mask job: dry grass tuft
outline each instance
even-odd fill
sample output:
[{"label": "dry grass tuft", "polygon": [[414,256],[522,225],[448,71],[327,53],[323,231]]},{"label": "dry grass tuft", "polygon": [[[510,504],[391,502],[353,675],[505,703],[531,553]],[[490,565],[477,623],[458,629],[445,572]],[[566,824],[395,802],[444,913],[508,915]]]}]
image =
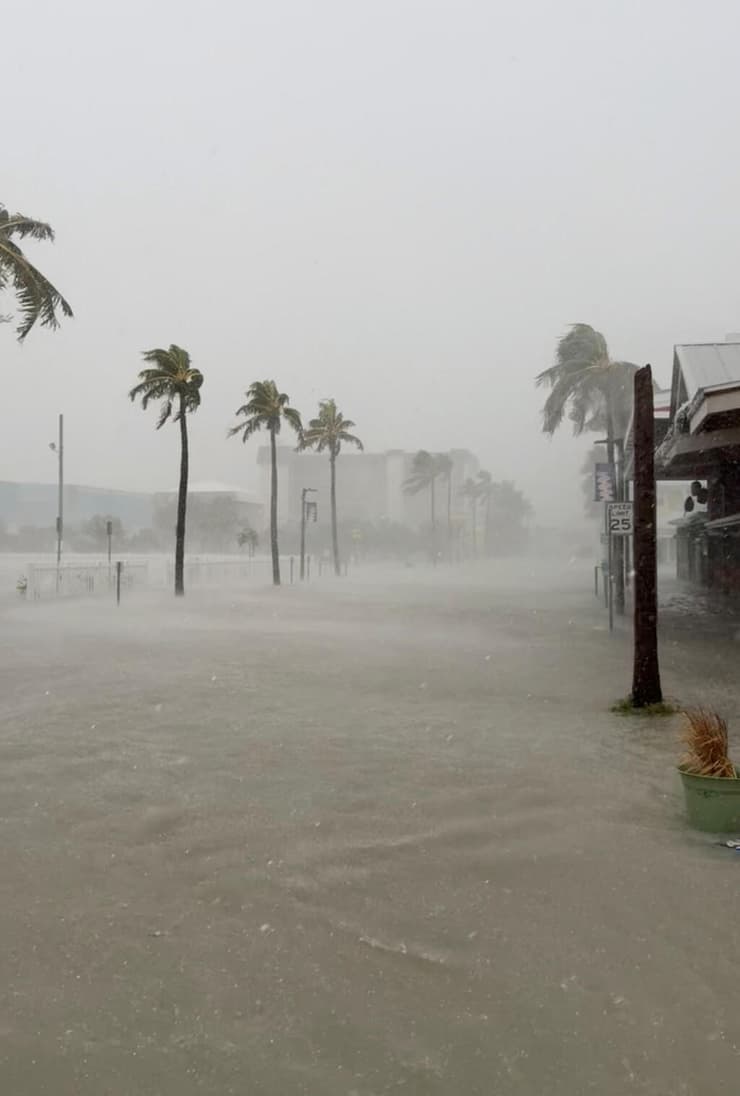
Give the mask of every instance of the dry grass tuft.
[{"label": "dry grass tuft", "polygon": [[726,721],[716,712],[701,708],[684,710],[685,726],[683,737],[687,750],[680,764],[681,768],[694,775],[733,778],[737,776],[736,770],[728,755],[728,737]]}]

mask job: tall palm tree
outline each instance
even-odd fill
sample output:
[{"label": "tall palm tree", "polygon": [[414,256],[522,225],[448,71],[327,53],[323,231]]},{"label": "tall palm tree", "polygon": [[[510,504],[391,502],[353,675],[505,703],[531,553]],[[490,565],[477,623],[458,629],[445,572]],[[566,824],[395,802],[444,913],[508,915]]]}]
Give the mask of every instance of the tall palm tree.
[{"label": "tall palm tree", "polygon": [[[536,376],[536,385],[549,387],[550,391],[543,408],[543,431],[552,435],[561,424],[567,411],[576,435],[593,430],[606,432],[607,458],[610,465],[615,466],[615,450],[626,434],[632,405],[632,385],[637,366],[630,362],[614,360],[610,357],[604,336],[587,324],[575,324],[558,342],[555,364]],[[624,575],[622,538],[616,538],[614,563],[616,576],[616,607],[618,612],[624,612]],[[623,494],[621,473],[617,478],[617,498],[621,499]]]},{"label": "tall palm tree", "polygon": [[452,502],[452,483],[454,464],[452,457],[449,453],[439,453],[436,458],[438,475],[441,480],[446,484],[447,492],[446,504],[447,516],[447,524],[448,554],[450,562],[452,561],[453,545]]},{"label": "tall palm tree", "polygon": [[436,482],[440,472],[437,456],[425,450],[419,450],[412,459],[411,472],[403,484],[404,494],[415,495],[428,488],[430,495],[430,518],[432,542],[431,552],[432,560],[436,563],[437,554],[436,543]]},{"label": "tall palm tree", "polygon": [[54,286],[30,261],[15,241],[27,238],[54,241],[54,232],[50,225],[18,213],[10,214],[4,205],[0,204],[0,292],[8,288],[14,292],[18,304],[20,321],[17,330],[19,340],[23,341],[36,322],[51,328],[58,326],[57,311],[68,317],[72,317],[72,310],[69,304]]},{"label": "tall palm tree", "polygon": [[175,549],[175,596],[184,596],[184,560],[187,495],[189,468],[189,447],[186,415],[198,408],[201,401],[200,390],[203,383],[203,373],[192,366],[188,352],[172,343],[168,349],[154,348],[143,353],[143,359],[151,366],[139,372],[139,383],[128,393],[132,402],[139,398],[144,410],[152,399],[162,401],[156,429],[160,429],[170,418],[180,426],[180,473],[178,489]]},{"label": "tall palm tree", "polygon": [[280,574],[278,532],[278,491],[277,446],[276,439],[284,421],[301,439],[303,434],[300,412],[289,406],[289,396],[279,391],[273,379],[251,383],[246,393],[247,402],[236,410],[236,414],[244,419],[228,431],[230,436],[240,434],[243,442],[264,428],[269,432],[271,456],[271,496],[270,529],[273,579],[273,585],[280,586]]},{"label": "tall palm tree", "polygon": [[474,557],[477,555],[477,507],[479,496],[479,484],[469,476],[465,481],[460,489],[460,494],[469,500],[471,512],[471,529],[472,553]]},{"label": "tall palm tree", "polygon": [[485,554],[490,555],[490,525],[491,503],[496,491],[496,486],[493,481],[491,473],[485,470],[479,470],[476,479],[476,497],[483,502],[483,518],[484,526],[483,545]]},{"label": "tall palm tree", "polygon": [[439,469],[436,456],[425,450],[419,450],[412,459],[411,472],[403,484],[403,492],[409,495],[415,495],[426,489],[430,490],[430,521],[433,531],[436,530],[436,481],[439,474]]},{"label": "tall palm tree", "polygon": [[312,448],[319,452],[328,449],[330,464],[330,490],[332,543],[335,574],[339,577],[341,570],[338,541],[336,493],[336,461],[341,449],[342,443],[351,444],[362,450],[363,444],[360,439],[350,432],[355,426],[354,422],[343,417],[334,399],[320,401],[318,418],[311,419],[298,448]]}]

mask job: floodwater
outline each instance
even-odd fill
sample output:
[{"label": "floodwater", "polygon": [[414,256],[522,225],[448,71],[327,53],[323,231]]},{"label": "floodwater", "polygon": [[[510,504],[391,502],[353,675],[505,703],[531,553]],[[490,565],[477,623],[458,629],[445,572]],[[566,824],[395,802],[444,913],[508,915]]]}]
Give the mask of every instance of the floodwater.
[{"label": "floodwater", "polygon": [[[106,601],[3,605],[0,620],[0,937],[0,1092],[13,1096],[382,1096],[582,1096],[737,1094],[740,1074],[740,857],[687,830],[672,766],[679,749],[674,721],[617,717],[607,707],[630,686],[629,634],[609,635],[586,568],[543,571],[508,562],[491,569],[375,572],[301,588],[196,592],[178,604],[165,593],[133,596],[117,610]],[[712,702],[737,723],[732,640],[695,639],[680,628],[662,644],[666,692]]]}]

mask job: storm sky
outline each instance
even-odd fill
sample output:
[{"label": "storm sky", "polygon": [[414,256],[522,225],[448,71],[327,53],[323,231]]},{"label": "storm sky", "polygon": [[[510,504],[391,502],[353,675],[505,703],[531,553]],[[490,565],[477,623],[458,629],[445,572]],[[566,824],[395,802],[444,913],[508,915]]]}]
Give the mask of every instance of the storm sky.
[{"label": "storm sky", "polygon": [[567,521],[582,510],[576,474],[585,442],[541,437],[534,374],[551,363],[556,339],[574,321],[602,329],[615,356],[652,364],[659,380],[668,383],[673,343],[718,338],[740,327],[738,256],[740,173],[738,66],[740,8],[731,0],[210,0],[136,0],[114,5],[94,0],[40,0],[5,12],[2,203],[53,224],[58,242],[27,249],[70,300],[76,316],[55,333],[34,330],[21,348],[7,325],[0,328],[6,397],[0,402],[0,479],[53,480],[56,415],[65,412],[68,481],[125,488],[174,488],[177,476],[177,435],[125,399],[147,347],[180,343],[206,375],[202,407],[192,423],[192,478],[256,487],[255,448],[224,437],[249,382],[273,376],[305,415],[324,397],[334,396],[370,449],[470,447],[496,478],[514,478],[531,498],[542,522]]}]

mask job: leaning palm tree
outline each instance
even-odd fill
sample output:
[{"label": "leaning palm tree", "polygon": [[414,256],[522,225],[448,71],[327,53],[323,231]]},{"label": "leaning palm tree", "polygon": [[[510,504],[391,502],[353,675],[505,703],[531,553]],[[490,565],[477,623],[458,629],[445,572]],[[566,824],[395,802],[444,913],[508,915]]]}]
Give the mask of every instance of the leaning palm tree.
[{"label": "leaning palm tree", "polygon": [[302,437],[299,449],[313,448],[318,452],[328,449],[330,464],[330,493],[332,544],[335,573],[338,577],[341,573],[337,525],[336,484],[336,461],[341,449],[342,443],[354,445],[362,451],[363,445],[359,438],[350,432],[355,425],[353,421],[344,418],[333,399],[320,401],[318,417],[311,420]]},{"label": "leaning palm tree", "polygon": [[425,450],[419,450],[412,459],[411,472],[403,484],[404,493],[414,495],[428,489],[430,493],[430,518],[432,541],[432,559],[436,563],[437,554],[436,547],[436,481],[440,473],[437,456]]},{"label": "leaning palm tree", "polygon": [[437,457],[426,450],[419,450],[412,459],[411,470],[410,474],[403,483],[403,492],[409,495],[415,495],[428,488],[430,492],[430,521],[433,531],[436,530],[436,481],[440,473]]},{"label": "leaning palm tree", "polygon": [[139,383],[128,393],[132,402],[139,398],[144,410],[152,399],[162,401],[156,429],[160,428],[170,419],[179,424],[181,446],[175,542],[175,596],[184,596],[184,560],[187,495],[189,468],[189,449],[186,413],[195,411],[201,403],[200,391],[203,381],[201,370],[192,367],[188,352],[173,343],[168,349],[155,348],[143,353],[143,359],[151,366],[139,372]]},{"label": "leaning palm tree", "polygon": [[280,586],[280,571],[277,521],[278,506],[277,438],[284,420],[295,432],[300,440],[303,435],[300,413],[289,406],[289,396],[279,391],[273,379],[251,383],[246,393],[248,401],[236,410],[236,414],[244,419],[228,431],[230,436],[240,434],[244,443],[263,428],[269,432],[271,455],[271,496],[270,529],[273,579],[274,585]]},{"label": "leaning palm tree", "polygon": [[[633,377],[638,367],[631,362],[612,360],[604,336],[587,324],[575,324],[558,342],[555,364],[536,376],[536,385],[549,387],[550,391],[543,408],[543,432],[552,435],[561,424],[567,411],[576,435],[593,430],[606,432],[607,458],[610,466],[615,467],[615,450],[626,434],[631,411]],[[624,575],[622,538],[615,538],[616,607],[618,612],[624,613]],[[617,498],[623,498],[621,473],[617,480]]]},{"label": "leaning palm tree", "polygon": [[58,326],[57,311],[68,317],[72,317],[72,310],[69,304],[54,286],[30,261],[16,242],[25,238],[53,241],[54,233],[51,226],[18,213],[10,214],[4,205],[0,204],[0,292],[9,288],[15,294],[19,311],[18,340],[23,341],[36,322],[51,328]]},{"label": "leaning palm tree", "polygon": [[607,432],[608,460],[613,463],[615,441],[625,436],[631,410],[631,385],[637,366],[630,362],[611,360],[604,335],[585,324],[575,324],[558,342],[555,364],[535,376],[537,386],[549,387],[550,391],[543,408],[543,432],[552,435],[561,424],[567,412],[577,435],[592,430]]}]

